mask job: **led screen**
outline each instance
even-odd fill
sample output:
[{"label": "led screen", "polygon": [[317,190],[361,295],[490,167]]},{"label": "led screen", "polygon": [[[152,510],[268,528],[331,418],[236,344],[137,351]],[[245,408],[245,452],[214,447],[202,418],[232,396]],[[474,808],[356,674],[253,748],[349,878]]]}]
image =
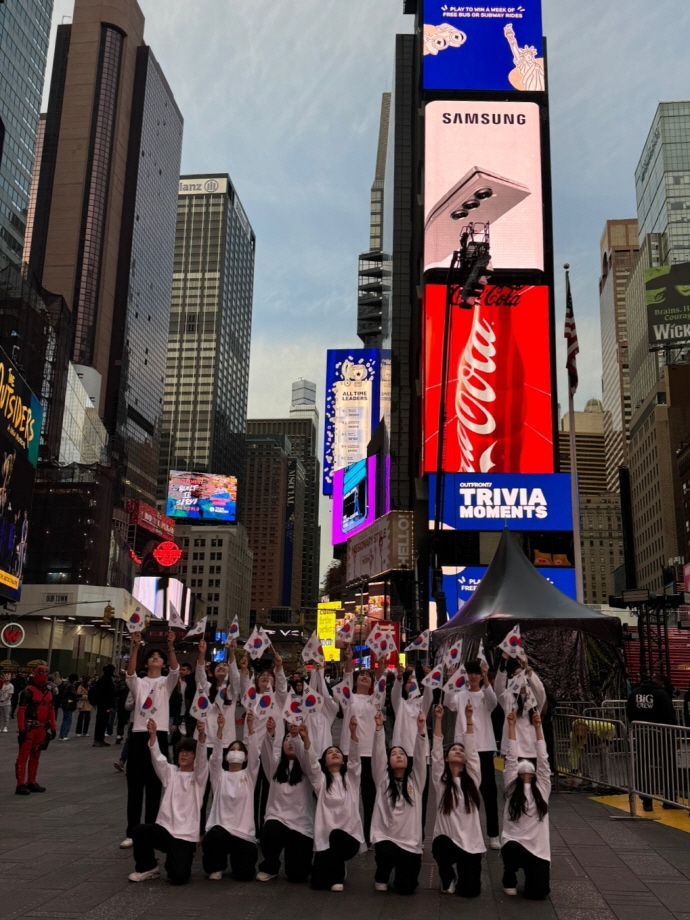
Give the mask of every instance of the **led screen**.
[{"label": "led screen", "polygon": [[334,545],[346,542],[348,538],[359,533],[376,519],[376,500],[377,476],[376,457],[369,457],[350,466],[343,470],[336,471],[333,476],[332,533],[332,541]]},{"label": "led screen", "polygon": [[191,593],[182,582],[177,579],[168,577],[139,576],[134,579],[132,595],[140,603],[155,617],[162,620],[170,620],[171,610],[178,613],[186,624],[190,624],[193,597]]},{"label": "led screen", "polygon": [[166,512],[170,518],[233,523],[236,519],[237,497],[237,477],[191,472],[171,471]]},{"label": "led screen", "polygon": [[677,264],[655,267],[645,270],[646,299],[648,316],[648,326],[649,344],[655,348],[690,341],[690,263]]},{"label": "led screen", "polygon": [[424,270],[450,266],[453,251],[458,249],[461,231],[470,221],[490,224],[491,261],[494,269],[544,269],[541,155],[540,109],[536,103],[523,103],[435,101],[428,104],[425,110],[425,241]]}]

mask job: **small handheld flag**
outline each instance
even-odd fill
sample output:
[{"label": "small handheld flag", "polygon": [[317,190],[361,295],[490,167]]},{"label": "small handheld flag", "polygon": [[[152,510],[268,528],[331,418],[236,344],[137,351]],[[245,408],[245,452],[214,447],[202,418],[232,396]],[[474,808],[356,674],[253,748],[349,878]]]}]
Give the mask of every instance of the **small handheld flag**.
[{"label": "small handheld flag", "polygon": [[454,667],[463,662],[463,642],[461,638],[453,645],[450,648],[444,655],[444,664],[451,667]]},{"label": "small handheld flag", "polygon": [[228,629],[227,636],[225,642],[225,647],[230,647],[231,642],[238,639],[240,631],[238,618],[236,615]]},{"label": "small handheld flag", "polygon": [[466,688],[467,684],[467,676],[465,668],[461,665],[455,673],[450,678],[442,688],[444,692],[456,693]]},{"label": "small handheld flag", "polygon": [[173,629],[186,629],[185,625],[180,614],[172,602],[169,602],[169,615],[168,619],[170,627]]},{"label": "small handheld flag", "polygon": [[207,616],[200,619],[186,634],[185,639],[197,636],[204,637],[206,630]]},{"label": "small handheld flag", "polygon": [[499,645],[500,649],[513,658],[521,657],[523,653],[522,642],[519,625],[513,628]]},{"label": "small handheld flag", "polygon": [[141,608],[137,606],[127,622],[127,627],[130,633],[134,633],[143,631],[145,627],[145,618]]},{"label": "small handheld flag", "polygon": [[313,662],[319,664],[324,664],[324,656],[321,641],[318,637],[315,630],[302,650],[302,660],[306,663]]},{"label": "small handheld flag", "polygon": [[430,637],[430,630],[427,629],[409,643],[404,652],[419,651],[426,651],[429,649]]},{"label": "small handheld flag", "polygon": [[427,687],[434,689],[441,687],[443,683],[444,673],[443,666],[442,665],[433,668],[426,677],[422,680],[422,684]]},{"label": "small handheld flag", "polygon": [[211,708],[211,704],[208,696],[197,688],[193,703],[190,707],[190,716],[195,719],[205,721]]},{"label": "small handheld flag", "polygon": [[353,643],[355,636],[355,624],[354,620],[346,620],[342,627],[338,628],[336,632],[336,641],[348,643]]},{"label": "small handheld flag", "polygon": [[331,688],[332,695],[340,704],[344,708],[352,701],[353,692],[348,683],[342,681]]},{"label": "small handheld flag", "polygon": [[261,658],[264,653],[271,645],[270,639],[261,626],[255,626],[245,645],[245,648],[253,659]]}]

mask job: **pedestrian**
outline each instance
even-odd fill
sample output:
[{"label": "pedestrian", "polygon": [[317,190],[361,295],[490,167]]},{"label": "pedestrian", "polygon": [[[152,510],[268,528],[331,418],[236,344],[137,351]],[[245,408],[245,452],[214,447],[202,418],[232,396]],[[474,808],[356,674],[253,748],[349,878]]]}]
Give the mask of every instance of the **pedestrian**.
[{"label": "pedestrian", "polygon": [[89,676],[85,674],[77,688],[78,697],[77,706],[78,715],[76,733],[76,737],[88,737],[91,715],[93,706],[89,700],[90,680]]},{"label": "pedestrian", "polygon": [[[113,763],[115,769],[119,772],[124,772],[129,752],[129,746],[132,730],[132,725],[131,720],[128,720],[126,730],[127,736],[122,747],[119,759]],[[125,702],[125,709],[130,717],[134,707],[134,697],[131,691],[129,691]],[[176,745],[182,738],[178,738],[174,743]],[[177,766],[176,757],[176,753],[173,762]],[[171,737],[171,744],[173,743]]]},{"label": "pedestrian", "polygon": [[[162,787],[161,782],[152,764],[148,746],[148,722],[151,715],[155,715],[158,723],[166,728],[157,732],[158,746],[163,756],[167,758],[168,748],[169,696],[177,685],[179,674],[174,648],[175,634],[170,630],[167,634],[167,653],[155,648],[148,649],[144,657],[146,676],[138,677],[136,673],[137,658],[141,640],[141,632],[132,633],[132,645],[127,671],[127,684],[134,698],[133,717],[128,756],[127,775],[128,796],[127,801],[127,834],[119,846],[125,850],[133,845],[131,831],[140,824],[145,795],[145,825],[156,823]],[[169,665],[169,673],[163,677],[162,670]]]},{"label": "pedestrian", "polygon": [[522,869],[525,876],[524,895],[530,899],[543,899],[550,893],[550,833],[548,811],[548,802],[551,790],[550,771],[546,746],[543,737],[540,713],[535,711],[532,720],[537,758],[536,769],[533,761],[520,758],[516,727],[519,718],[515,709],[505,713],[508,727],[508,741],[504,773],[505,801],[501,851],[504,867],[502,885],[506,895],[517,895],[517,871]]},{"label": "pedestrian", "polygon": [[7,733],[11,714],[11,701],[14,691],[14,687],[8,673],[3,673],[0,683],[0,731]]},{"label": "pedestrian", "polygon": [[130,693],[129,689],[126,682],[126,677],[123,671],[116,685],[115,695],[117,724],[116,727],[116,744],[121,744],[126,730],[130,720],[131,710],[127,709],[126,703]]},{"label": "pedestrian", "polygon": [[[675,741],[671,737],[663,737],[659,729],[645,729],[645,742],[636,745],[636,761],[638,780],[649,790],[668,800],[662,803],[663,809],[673,809],[678,807],[669,800],[675,797],[675,790],[679,787],[675,777],[676,761]],[[626,714],[629,724],[636,722],[652,723],[656,725],[677,725],[672,699],[660,682],[645,675],[639,685],[633,689],[626,702]],[[653,811],[653,801],[650,796],[640,795],[644,811],[649,812]],[[660,753],[663,763],[654,762],[653,757]]]},{"label": "pedestrian", "polygon": [[376,867],[374,886],[376,891],[387,891],[393,874],[393,887],[398,894],[411,895],[418,886],[423,847],[422,830],[422,799],[427,777],[427,757],[426,716],[418,709],[416,719],[417,732],[413,750],[410,755],[402,746],[393,746],[387,755],[383,727],[384,718],[380,711],[375,714],[375,730],[372,758],[372,769],[377,792],[371,827],[371,839],[375,849]]},{"label": "pedestrian", "polygon": [[304,882],[309,877],[312,867],[314,836],[314,798],[310,781],[304,773],[295,753],[294,741],[298,734],[298,726],[293,724],[284,736],[279,755],[275,750],[276,721],[269,717],[261,753],[261,761],[265,772],[271,779],[265,819],[260,838],[263,860],[260,864],[256,879],[266,883],[279,875],[281,854],[284,850],[285,874],[290,882]]},{"label": "pedestrian", "polygon": [[28,682],[24,673],[20,669],[12,681],[14,689],[11,704],[11,718],[14,720],[21,693],[27,686]]},{"label": "pedestrian", "polygon": [[209,761],[213,800],[208,822],[210,826],[202,841],[203,867],[210,880],[221,880],[229,861],[234,879],[238,881],[254,880],[258,855],[255,832],[254,811],[254,791],[259,765],[258,735],[254,731],[254,713],[250,711],[247,715],[246,722],[248,732],[247,743],[235,740],[224,757],[229,769],[223,770],[223,735],[225,716],[218,714],[213,752]]},{"label": "pedestrian", "polygon": [[79,678],[77,674],[70,674],[67,682],[63,681],[61,687],[61,700],[62,718],[59,735],[59,741],[67,741],[73,718],[73,714],[77,709],[79,697],[77,689]]},{"label": "pedestrian", "polygon": [[436,705],[432,757],[432,775],[438,809],[433,833],[432,854],[438,865],[443,893],[454,894],[468,898],[477,897],[481,892],[481,868],[482,856],[486,851],[479,816],[480,796],[478,787],[481,781],[481,758],[476,749],[473,704],[468,700],[463,714],[465,730],[461,740],[454,740],[444,755],[442,729],[443,705]]},{"label": "pedestrian", "polygon": [[496,751],[496,743],[492,715],[497,706],[497,698],[488,676],[488,665],[479,659],[474,659],[466,662],[467,686],[457,693],[446,694],[446,709],[456,712],[454,742],[463,743],[467,730],[465,715],[467,704],[471,705],[473,724],[473,743],[478,754],[481,768],[481,778],[480,791],[486,814],[486,826],[490,849],[500,850],[501,846],[499,833],[498,794],[495,772],[494,758]]},{"label": "pedestrian", "polygon": [[[208,774],[208,763],[205,756],[197,756],[197,742],[190,738],[179,742],[179,767],[170,764],[160,748],[157,724],[153,718],[147,721],[149,753],[153,767],[164,790],[155,822],[137,825],[132,832],[135,869],[128,877],[130,882],[142,882],[160,877],[155,850],[166,853],[165,870],[172,885],[186,884],[189,880],[199,834],[199,816],[201,801]],[[205,745],[204,724],[199,724],[200,744]]]},{"label": "pedestrian", "polygon": [[349,756],[347,762],[341,749],[336,746],[329,747],[318,760],[311,744],[306,723],[300,725],[294,748],[303,770],[307,773],[317,796],[314,826],[314,859],[311,876],[311,888],[319,890],[343,891],[346,874],[346,862],[356,856],[365,840],[359,809],[361,770],[359,751],[358,721],[352,716],[349,720]]},{"label": "pedestrian", "polygon": [[116,703],[115,694],[115,684],[113,678],[115,667],[111,663],[102,668],[102,675],[96,683],[93,696],[97,708],[93,747],[99,747],[110,746],[110,743],[105,741],[105,736],[110,716],[115,710]]},{"label": "pedestrian", "polygon": [[37,773],[41,752],[47,748],[49,742],[55,738],[56,732],[55,713],[51,691],[48,687],[48,673],[46,665],[39,665],[34,668],[29,684],[22,690],[17,709],[18,736],[19,750],[15,768],[17,785],[14,794],[23,795],[46,792],[45,788],[37,783]]},{"label": "pedestrian", "polygon": [[48,685],[49,685],[53,696],[53,700],[56,717],[58,711],[61,707],[63,693],[66,683],[60,676],[59,671],[55,671],[50,675]]},{"label": "pedestrian", "polygon": [[[537,760],[535,737],[532,725],[535,711],[540,714],[546,702],[546,694],[541,680],[529,665],[525,656],[519,659],[511,658],[504,651],[495,684],[495,691],[498,701],[506,714],[511,711],[515,711],[517,716],[516,727],[516,735],[518,746],[518,757]],[[504,722],[501,750],[505,757],[508,745],[508,722]],[[529,696],[533,697],[534,706],[529,706]]]}]

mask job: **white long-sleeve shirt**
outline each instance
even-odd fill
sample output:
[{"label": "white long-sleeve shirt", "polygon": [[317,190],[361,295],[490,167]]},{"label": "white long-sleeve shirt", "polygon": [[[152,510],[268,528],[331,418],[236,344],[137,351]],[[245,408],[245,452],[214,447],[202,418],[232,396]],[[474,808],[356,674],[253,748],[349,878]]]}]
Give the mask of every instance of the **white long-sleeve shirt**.
[{"label": "white long-sleeve shirt", "polygon": [[[516,822],[511,821],[509,814],[509,799],[506,798],[503,821],[502,842],[514,841],[522,845],[532,854],[543,860],[551,861],[549,814],[539,821],[531,785],[525,785],[526,811]],[[543,798],[548,802],[551,790],[550,771],[545,741],[535,741],[537,761],[536,774],[536,783]],[[513,782],[520,781],[517,770],[519,754],[517,741],[508,740],[504,772],[504,787],[508,793]]]},{"label": "white long-sleeve shirt", "polygon": [[309,736],[319,758],[328,747],[333,746],[332,731],[332,725],[338,711],[338,704],[331,696],[326,686],[322,669],[313,670],[309,688],[323,697],[323,708],[318,712],[311,713],[308,717],[308,726]]},{"label": "white long-sleeve shirt", "polygon": [[280,783],[274,777],[281,755],[281,750],[276,748],[273,738],[266,732],[261,749],[261,760],[265,774],[270,780],[270,784],[265,819],[278,821],[288,828],[313,839],[314,833],[315,802],[309,774],[303,771],[302,780],[294,786],[288,782]]},{"label": "white long-sleeve shirt", "polygon": [[327,783],[312,744],[306,752],[300,739],[296,738],[294,744],[295,750],[303,769],[307,774],[317,797],[314,826],[314,850],[320,852],[330,848],[329,836],[333,830],[342,830],[362,844],[364,839],[359,807],[359,799],[361,775],[361,765],[358,744],[350,740],[348,765],[345,780],[338,774],[333,775],[331,786],[327,789]]},{"label": "white long-sleeve shirt", "polygon": [[[154,719],[160,731],[168,731],[169,719],[169,704],[170,696],[177,686],[179,678],[179,668],[169,671],[168,675],[155,678],[141,677],[135,674],[126,676],[126,683],[134,698],[132,732],[146,732],[148,720]],[[151,704],[142,709],[150,698]]]},{"label": "white long-sleeve shirt", "polygon": [[376,711],[376,703],[373,694],[361,694],[354,692],[352,673],[347,671],[342,682],[347,684],[352,692],[350,701],[343,709],[343,728],[340,747],[344,755],[348,755],[350,743],[349,721],[354,716],[357,721],[357,735],[359,739],[359,757],[371,757],[376,726],[374,719]]},{"label": "white long-sleeve shirt", "polygon": [[371,843],[390,841],[408,852],[421,853],[423,848],[422,831],[422,804],[423,792],[426,781],[427,765],[426,761],[427,739],[417,731],[413,754],[413,768],[408,781],[408,790],[413,804],[408,803],[401,794],[393,806],[390,796],[384,730],[375,731],[372,759],[372,774],[377,790],[371,826]]},{"label": "white long-sleeve shirt", "polygon": [[150,751],[154,769],[164,788],[158,813],[156,823],[167,830],[174,838],[194,843],[198,843],[200,827],[200,812],[209,772],[209,766],[205,752],[200,749],[195,757],[194,770],[189,772],[183,771],[168,762],[161,752],[157,739]]},{"label": "white long-sleeve shirt", "polygon": [[245,769],[233,772],[223,769],[223,749],[221,740],[214,739],[213,752],[209,761],[211,786],[213,793],[213,801],[206,827],[220,826],[233,836],[252,842],[256,842],[254,816],[254,791],[259,765],[259,746],[256,733],[247,736],[245,740],[248,751],[247,765]]},{"label": "white long-sleeve shirt", "polygon": [[[537,758],[535,732],[530,720],[530,712],[524,711],[516,720],[516,732],[519,758]],[[495,688],[498,700],[506,715],[517,708],[516,695],[506,688],[507,684],[507,676],[505,671],[498,671]],[[526,679],[534,694],[540,714],[546,702],[546,696],[543,684],[537,674],[533,670],[531,675]],[[505,719],[502,733],[501,750],[503,754],[507,755],[508,735],[508,723]]]},{"label": "white long-sleeve shirt", "polygon": [[[391,692],[391,702],[395,715],[395,720],[392,737],[392,746],[399,746],[403,748],[408,756],[412,757],[417,744],[418,731],[417,726],[417,717],[420,711],[427,717],[433,698],[433,689],[425,686],[423,695],[413,700],[405,700],[402,695],[403,689],[403,681],[397,674]],[[428,738],[425,743],[424,757],[427,758],[429,753]]]},{"label": "white long-sleeve shirt", "polygon": [[474,735],[474,742],[477,751],[496,751],[496,744],[491,715],[498,703],[496,695],[492,687],[488,685],[475,692],[465,689],[457,693],[444,693],[444,703],[446,708],[457,713],[455,726],[454,741],[464,743],[464,737],[467,731],[465,709],[468,702],[472,703],[473,711]]},{"label": "white long-sleeve shirt", "polygon": [[[470,814],[465,811],[465,799],[458,778],[454,780],[459,795],[457,804],[449,814],[443,814],[441,805],[446,786],[441,780],[445,768],[443,744],[443,738],[434,735],[432,750],[432,781],[434,786],[437,808],[433,837],[446,836],[458,847],[468,853],[482,853],[486,851],[480,821],[479,809],[470,801]],[[464,745],[467,760],[464,768],[479,790],[481,780],[480,762],[472,733],[466,733],[459,739],[454,739]]]},{"label": "white long-sleeve shirt", "polygon": [[[236,706],[240,693],[240,677],[236,662],[233,658],[229,663],[228,683],[217,692],[215,699],[206,717],[206,725],[207,747],[211,750],[217,734],[218,724],[218,715],[222,714],[225,718],[222,743],[224,748],[228,747],[236,738]],[[197,664],[195,675],[197,689],[208,695],[211,687],[203,665]],[[198,739],[198,730],[194,730],[194,737]],[[223,699],[222,690],[226,691],[226,700]]]},{"label": "white long-sleeve shirt", "polygon": [[[275,679],[275,702],[276,710],[273,715],[277,723],[280,724],[282,719],[282,714],[288,695],[288,686],[286,676],[282,666],[280,670],[274,671]],[[258,737],[257,739],[260,751],[267,728],[267,718],[260,715],[256,715],[259,711],[255,703],[253,707],[255,714],[254,727],[254,732]],[[255,685],[250,675],[240,674],[240,689],[242,697],[250,686]]]}]

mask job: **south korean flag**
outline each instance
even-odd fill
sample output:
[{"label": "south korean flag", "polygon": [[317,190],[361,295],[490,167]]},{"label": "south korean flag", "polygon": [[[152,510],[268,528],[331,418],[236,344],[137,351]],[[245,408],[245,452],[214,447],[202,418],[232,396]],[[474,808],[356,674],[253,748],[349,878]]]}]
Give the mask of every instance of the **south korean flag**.
[{"label": "south korean flag", "polygon": [[305,664],[312,662],[318,664],[324,664],[324,656],[321,641],[318,637],[315,630],[302,650],[302,659]]},{"label": "south korean flag", "polygon": [[271,647],[271,642],[267,634],[261,626],[255,626],[245,645],[245,649],[253,659],[257,659],[261,658],[265,651]]},{"label": "south korean flag", "polygon": [[520,628],[518,624],[505,637],[498,647],[510,657],[515,658],[524,657]]},{"label": "south korean flag", "polygon": [[211,709],[211,703],[205,692],[197,688],[195,696],[191,706],[190,707],[190,716],[197,720],[206,720]]},{"label": "south korean flag", "polygon": [[421,651],[428,651],[430,642],[430,630],[427,629],[409,643],[404,652]]}]

